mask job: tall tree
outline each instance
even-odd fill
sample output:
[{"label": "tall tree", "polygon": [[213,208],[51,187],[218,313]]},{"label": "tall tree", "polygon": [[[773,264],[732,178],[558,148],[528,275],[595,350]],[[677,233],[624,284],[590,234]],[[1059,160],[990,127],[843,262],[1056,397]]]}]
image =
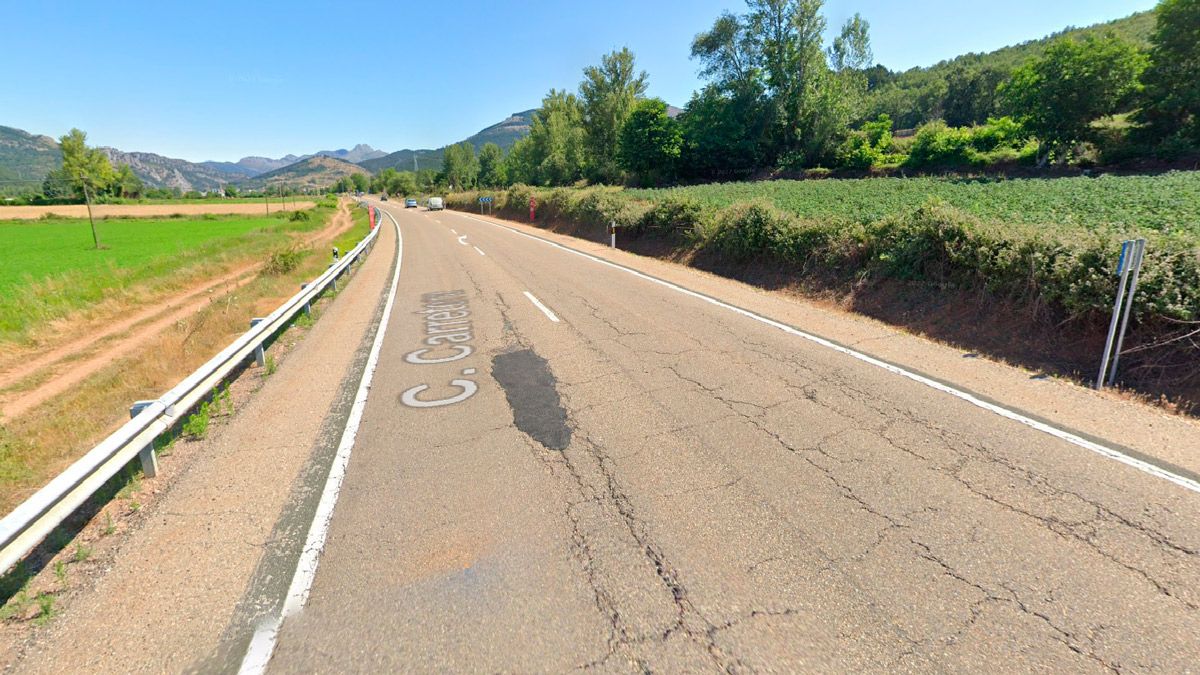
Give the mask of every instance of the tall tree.
[{"label": "tall tree", "polygon": [[1050,45],[1042,56],[1017,69],[1009,81],[1002,85],[1001,94],[1012,113],[1042,144],[1038,163],[1044,165],[1052,156],[1065,157],[1073,144],[1089,138],[1091,121],[1117,113],[1130,104],[1139,87],[1138,81],[1147,59],[1136,47],[1110,32],[1102,37],[1090,36],[1082,41],[1066,38],[1060,39]]},{"label": "tall tree", "polygon": [[590,166],[592,179],[603,182],[615,182],[621,178],[618,150],[622,129],[637,100],[644,95],[647,87],[647,73],[636,71],[635,56],[627,47],[604,56],[600,65],[585,67],[583,80],[580,85],[580,96],[591,159]]},{"label": "tall tree", "polygon": [[1200,148],[1200,0],[1163,0],[1156,9],[1156,28],[1151,38],[1152,46],[1149,56],[1149,63],[1142,80],[1145,86],[1142,108],[1137,119],[1148,125],[1150,133],[1157,138],[1163,138],[1179,132]]},{"label": "tall tree", "polygon": [[547,185],[566,185],[583,178],[587,167],[588,152],[583,107],[579,99],[573,94],[564,91],[552,89],[543,100],[542,106],[534,115],[528,147],[520,149],[521,159],[528,161],[529,175],[525,177],[532,183]]},{"label": "tall tree", "polygon": [[484,186],[493,187],[504,185],[507,181],[505,174],[504,153],[500,146],[494,143],[487,143],[480,149],[479,158],[479,183]]},{"label": "tall tree", "polygon": [[749,123],[749,128],[764,127],[768,130],[766,141],[760,145],[766,162],[780,161],[790,166],[812,164],[832,157],[849,124],[861,116],[867,83],[865,71],[871,60],[868,23],[857,14],[847,22],[827,52],[821,45],[826,22],[821,13],[824,0],[747,0],[748,12],[741,16],[722,14],[708,32],[698,35],[692,46],[692,57],[702,60],[702,75],[711,79],[714,89],[703,96],[707,104],[717,103],[716,93],[748,103],[760,91],[765,124]]},{"label": "tall tree", "polygon": [[452,189],[461,190],[471,189],[476,183],[479,173],[480,165],[473,146],[469,141],[464,141],[448,147],[444,150],[443,173]]},{"label": "tall tree", "polygon": [[674,176],[682,147],[682,135],[677,122],[669,117],[666,103],[659,99],[649,99],[638,102],[622,129],[619,158],[623,168],[637,175],[644,182],[654,182]]}]

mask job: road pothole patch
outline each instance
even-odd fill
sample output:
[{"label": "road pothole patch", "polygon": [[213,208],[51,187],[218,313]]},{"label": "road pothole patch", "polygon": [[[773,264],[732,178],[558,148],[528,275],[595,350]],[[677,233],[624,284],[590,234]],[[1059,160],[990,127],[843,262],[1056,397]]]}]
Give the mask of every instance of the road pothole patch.
[{"label": "road pothole patch", "polygon": [[492,363],[492,375],[504,390],[518,429],[548,448],[561,451],[569,445],[572,433],[557,388],[557,382],[546,361],[530,348],[500,353],[494,357]]}]

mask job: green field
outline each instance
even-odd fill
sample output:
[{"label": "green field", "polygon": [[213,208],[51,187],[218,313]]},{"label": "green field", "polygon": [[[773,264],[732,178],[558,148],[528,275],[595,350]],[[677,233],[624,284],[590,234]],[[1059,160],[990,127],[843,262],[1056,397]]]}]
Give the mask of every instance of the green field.
[{"label": "green field", "polygon": [[1038,179],[879,178],[848,180],[769,181],[701,185],[669,189],[624,191],[627,197],[657,202],[669,197],[683,197],[714,209],[759,199],[805,219],[833,219],[866,224],[898,213],[911,212],[935,198],[959,210],[990,222],[1120,231],[1147,229],[1163,232],[1183,229],[1200,233],[1200,172],[1175,172],[1156,176],[1114,176]]},{"label": "green field", "polygon": [[289,232],[309,231],[323,225],[331,209],[314,209],[309,220],[292,221],[284,217],[209,216],[192,219],[171,218],[163,219],[127,218],[98,220],[97,228],[103,249],[95,251],[87,219],[76,219],[0,222],[0,315],[0,343],[26,340],[33,329],[102,300],[170,288],[237,260],[266,256],[272,250],[289,244]]}]

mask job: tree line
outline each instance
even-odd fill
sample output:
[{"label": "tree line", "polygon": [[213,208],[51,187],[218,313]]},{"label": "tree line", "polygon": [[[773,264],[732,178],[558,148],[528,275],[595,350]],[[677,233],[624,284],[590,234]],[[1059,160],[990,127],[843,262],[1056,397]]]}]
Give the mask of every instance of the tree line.
[{"label": "tree line", "polygon": [[[1083,37],[1061,36],[1041,51],[1007,69],[949,70],[937,102],[922,113],[919,100],[897,101],[895,89],[885,86],[896,75],[873,62],[869,23],[858,14],[846,21],[827,44],[823,0],[747,0],[745,13],[724,13],[692,41],[691,50],[705,84],[676,116],[662,100],[646,97],[648,78],[628,49],[616,50],[585,70],[577,91],[550,89],[535,112],[530,133],[506,153],[487,145],[477,155],[469,143],[446,148],[444,168],[432,184],[463,189],[523,184],[553,186],[587,183],[655,185],[684,180],[727,180],[781,172],[965,169],[1018,165],[1117,163],[1134,159],[1172,160],[1200,150],[1200,0],[1162,0],[1155,10],[1149,50],[1112,31],[1088,31]],[[918,128],[898,138],[894,116]]]}]

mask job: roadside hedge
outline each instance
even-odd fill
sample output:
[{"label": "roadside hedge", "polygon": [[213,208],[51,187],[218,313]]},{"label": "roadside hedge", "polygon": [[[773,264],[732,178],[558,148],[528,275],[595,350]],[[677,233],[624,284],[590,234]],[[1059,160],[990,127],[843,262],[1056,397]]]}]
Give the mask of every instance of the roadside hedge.
[{"label": "roadside hedge", "polygon": [[[581,235],[601,240],[612,221],[632,236],[668,238],[680,249],[712,252],[735,261],[771,260],[796,265],[798,273],[832,275],[858,280],[896,279],[965,289],[985,289],[1008,299],[1059,308],[1065,320],[1105,319],[1110,313],[1118,279],[1112,272],[1119,254],[1121,234],[1069,225],[1051,227],[987,222],[933,199],[917,209],[865,223],[834,219],[809,220],[781,210],[766,201],[753,201],[720,208],[703,205],[684,196],[669,196],[653,201],[629,197],[622,189],[606,187],[545,189],[518,185],[495,195],[495,211],[507,217],[527,222],[529,198],[537,197],[537,223],[568,225]],[[1139,286],[1135,317],[1142,323],[1193,321],[1200,319],[1200,236],[1188,231],[1159,232],[1146,229],[1139,234],[1148,239],[1148,254]],[[446,203],[451,209],[477,210],[479,192],[451,194]]]}]

